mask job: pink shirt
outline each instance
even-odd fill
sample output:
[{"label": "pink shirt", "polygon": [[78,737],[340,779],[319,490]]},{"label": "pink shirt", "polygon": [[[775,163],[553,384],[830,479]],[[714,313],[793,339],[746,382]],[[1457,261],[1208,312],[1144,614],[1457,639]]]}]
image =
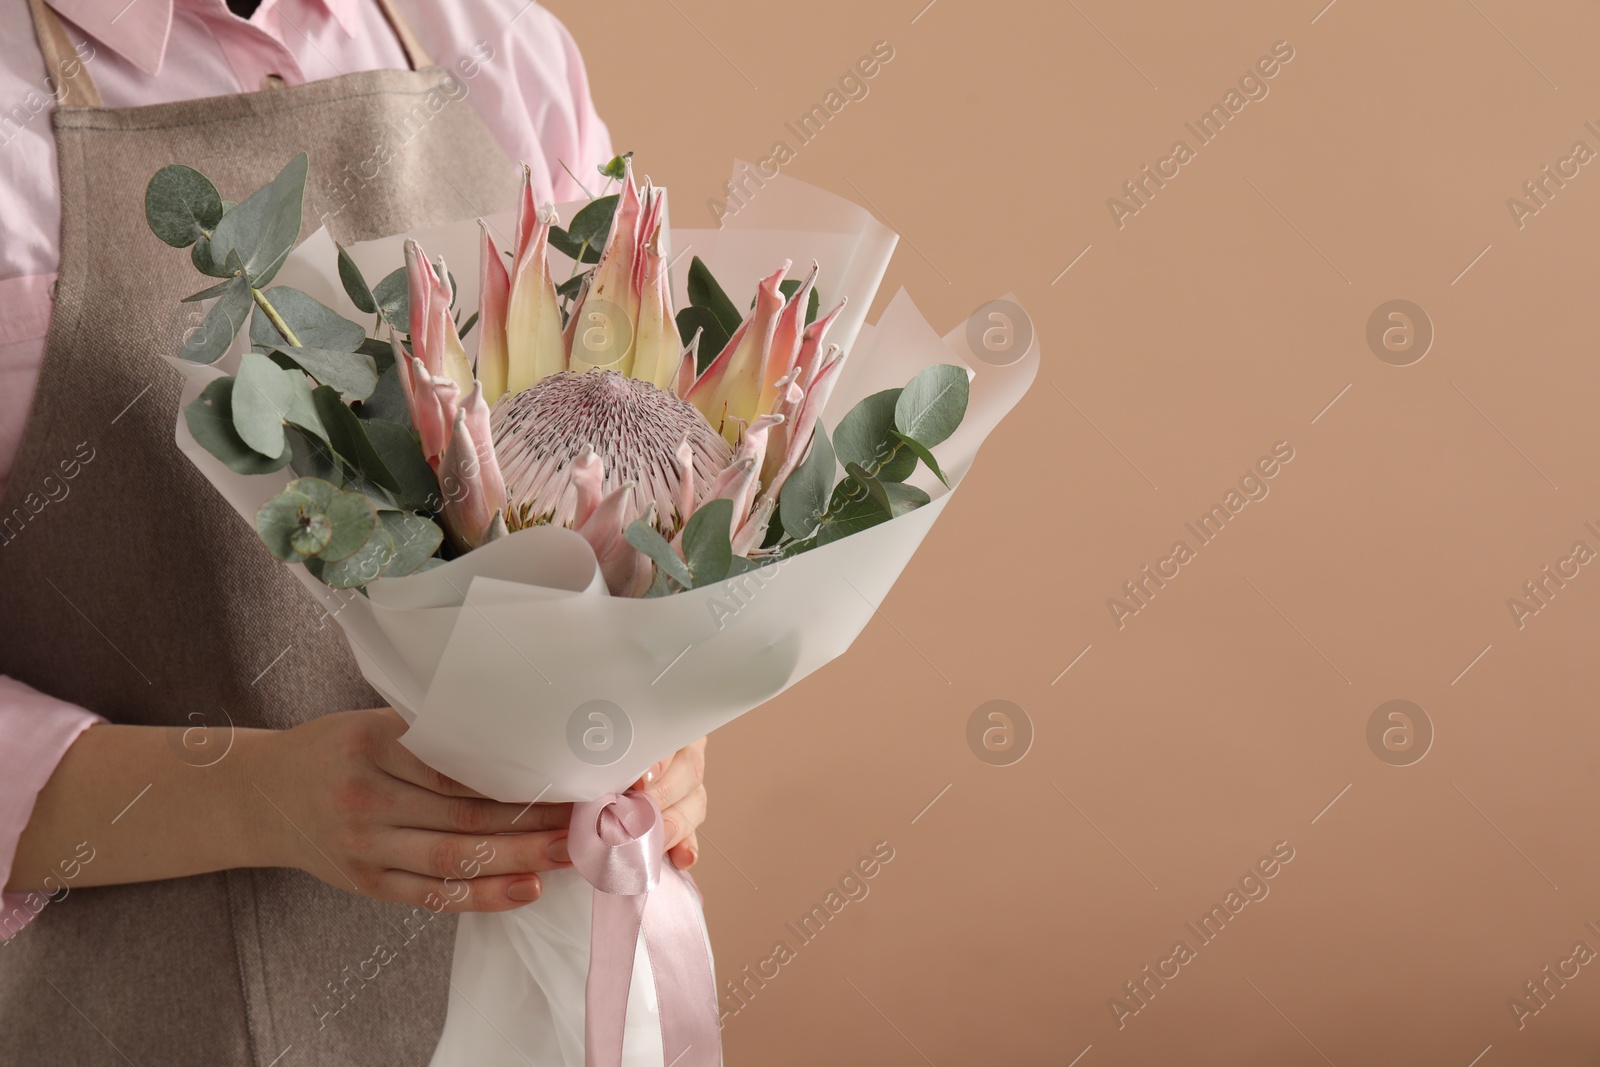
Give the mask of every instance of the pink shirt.
[{"label": "pink shirt", "polygon": [[[365,0],[264,0],[248,22],[233,15],[222,0],[48,0],[63,20],[107,107],[126,107],[257,90],[270,73],[293,85],[362,70],[406,67],[405,55],[376,3]],[[476,0],[470,3],[400,0],[402,11],[437,64],[455,73],[470,102],[513,159],[528,162],[543,197],[560,202],[583,195],[562,164],[577,175],[590,175],[613,154],[608,131],[593,108],[584,66],[574,41],[555,16],[527,0]],[[54,101],[25,0],[0,0],[0,108],[0,176],[0,493],[4,488],[19,448],[42,357],[51,308],[49,290],[58,269],[60,201],[50,112]],[[69,745],[100,717],[0,676],[0,888],[8,882],[15,849],[40,791]],[[0,894],[0,938],[6,938],[42,906],[42,894]]]}]

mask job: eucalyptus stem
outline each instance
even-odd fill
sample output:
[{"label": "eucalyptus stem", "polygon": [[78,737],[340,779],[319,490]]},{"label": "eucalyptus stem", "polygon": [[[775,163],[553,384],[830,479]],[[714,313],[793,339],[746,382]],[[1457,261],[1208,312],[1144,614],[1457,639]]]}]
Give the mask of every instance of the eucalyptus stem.
[{"label": "eucalyptus stem", "polygon": [[252,287],[251,291],[254,302],[263,312],[289,345],[297,348],[302,347],[298,338],[261,290]]}]

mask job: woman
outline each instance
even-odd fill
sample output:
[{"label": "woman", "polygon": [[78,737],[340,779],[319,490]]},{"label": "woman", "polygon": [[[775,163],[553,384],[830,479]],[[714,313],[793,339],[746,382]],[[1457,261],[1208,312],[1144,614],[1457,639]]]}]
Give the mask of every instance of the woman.
[{"label": "woman", "polygon": [[[574,179],[613,154],[573,41],[553,16],[523,0],[457,6],[368,0],[5,0],[8,32],[0,46],[0,100],[18,101],[0,120],[0,569],[0,886],[0,1026],[8,1062],[31,1064],[398,1064],[426,1062],[443,1020],[452,934],[448,912],[518,908],[539,896],[538,871],[566,866],[567,805],[493,803],[432,772],[397,743],[405,725],[362,680],[336,627],[179,454],[171,437],[180,383],[158,357],[174,351],[186,325],[178,299],[195,287],[191,267],[158,243],[144,223],[143,189],[153,171],[172,161],[195,166],[240,200],[302,149],[311,157],[307,220],[350,242],[498,211],[510,206],[521,158],[554,201],[582,195]],[[666,817],[671,859],[692,865],[704,803],[701,742],[646,774]]]}]

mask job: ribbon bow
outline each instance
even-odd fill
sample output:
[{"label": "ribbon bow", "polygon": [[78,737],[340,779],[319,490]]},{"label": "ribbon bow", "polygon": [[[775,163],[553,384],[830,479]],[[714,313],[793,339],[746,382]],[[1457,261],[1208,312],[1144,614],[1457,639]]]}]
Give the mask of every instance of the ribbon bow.
[{"label": "ribbon bow", "polygon": [[690,882],[674,865],[663,863],[664,825],[657,803],[644,792],[631,791],[625,794],[608,793],[593,801],[574,805],[568,846],[574,866],[597,890],[593,905],[590,962],[586,988],[586,1067],[621,1067],[626,1010],[638,938],[642,927],[658,999],[665,1062],[678,1067],[717,1067],[721,1064],[720,1029],[712,968]]}]

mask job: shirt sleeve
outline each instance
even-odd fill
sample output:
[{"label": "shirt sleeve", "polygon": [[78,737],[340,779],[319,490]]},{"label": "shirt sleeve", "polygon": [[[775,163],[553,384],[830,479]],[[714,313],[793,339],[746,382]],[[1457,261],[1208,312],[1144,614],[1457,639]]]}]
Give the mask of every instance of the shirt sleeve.
[{"label": "shirt sleeve", "polygon": [[[77,706],[52,698],[12,679],[0,675],[0,887],[9,881],[17,845],[32,813],[38,795],[66,752],[85,728],[105,720]],[[0,893],[0,940],[8,939],[39,910],[43,893]]]}]

